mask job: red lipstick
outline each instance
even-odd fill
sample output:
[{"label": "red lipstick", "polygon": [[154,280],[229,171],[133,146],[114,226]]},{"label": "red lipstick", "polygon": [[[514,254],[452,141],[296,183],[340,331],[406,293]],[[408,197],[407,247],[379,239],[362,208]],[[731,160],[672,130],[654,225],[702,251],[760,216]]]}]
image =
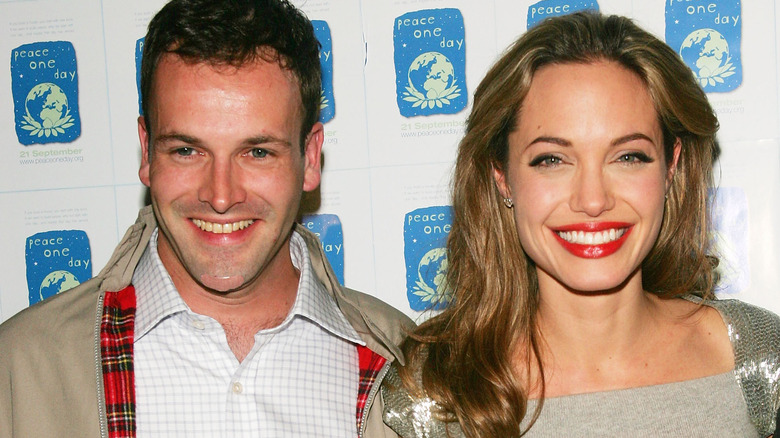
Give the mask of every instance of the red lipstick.
[{"label": "red lipstick", "polygon": [[[617,222],[588,222],[586,223],[574,224],[558,227],[552,231],[554,236],[566,250],[578,257],[592,259],[606,257],[614,253],[621,248],[633,228],[632,224]],[[560,236],[558,232],[578,232],[580,231],[590,233],[604,231],[611,229],[624,230],[623,234],[615,240],[608,242],[599,244],[593,243],[585,244],[569,242]]]}]

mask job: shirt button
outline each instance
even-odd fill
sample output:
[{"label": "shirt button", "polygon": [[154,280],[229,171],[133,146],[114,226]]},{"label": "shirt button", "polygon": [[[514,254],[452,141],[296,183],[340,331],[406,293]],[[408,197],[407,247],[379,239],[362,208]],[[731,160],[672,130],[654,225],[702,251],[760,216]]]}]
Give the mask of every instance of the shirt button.
[{"label": "shirt button", "polygon": [[241,394],[243,390],[242,384],[238,382],[234,382],[231,386],[232,392],[235,394]]},{"label": "shirt button", "polygon": [[202,330],[205,329],[205,324],[201,321],[197,320],[193,320],[192,322],[192,326],[196,329],[198,330]]}]

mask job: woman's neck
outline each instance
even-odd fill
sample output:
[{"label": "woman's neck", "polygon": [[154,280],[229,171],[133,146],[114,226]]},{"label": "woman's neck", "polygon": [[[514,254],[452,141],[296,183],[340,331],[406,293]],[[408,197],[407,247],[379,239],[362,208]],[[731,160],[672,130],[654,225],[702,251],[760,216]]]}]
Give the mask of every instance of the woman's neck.
[{"label": "woman's neck", "polygon": [[654,299],[641,291],[635,294],[619,293],[589,296],[577,295],[564,298],[541,296],[537,322],[544,341],[552,351],[566,351],[569,358],[573,357],[580,361],[597,362],[603,360],[606,355],[613,357],[618,356],[624,351],[633,350],[655,324],[658,307]]},{"label": "woman's neck", "polygon": [[[637,271],[616,289],[597,293],[583,293],[567,289],[542,272],[539,276],[540,303],[537,315],[538,340],[544,378],[544,396],[549,397],[629,388],[694,379],[733,370],[734,357],[726,326],[717,310],[680,299],[663,299],[642,289],[641,271]],[[516,359],[517,373],[524,381],[530,398],[542,397],[541,374],[534,356],[529,360],[525,350],[520,348]]]},{"label": "woman's neck", "polygon": [[635,338],[638,331],[642,330],[647,318],[656,310],[655,301],[643,290],[641,270],[637,269],[632,275],[615,288],[604,291],[590,291],[586,292],[571,290],[543,271],[538,271],[540,302],[538,313],[540,328],[546,339],[560,337],[562,342],[570,343],[574,346],[592,347],[599,344],[614,346]]},{"label": "woman's neck", "polygon": [[621,382],[634,381],[637,370],[651,366],[655,356],[653,352],[664,338],[663,303],[656,297],[643,291],[640,270],[619,287],[612,290],[596,293],[582,293],[567,289],[549,277],[539,276],[540,304],[537,321],[542,341],[542,356],[546,380],[553,385],[549,388],[552,392],[569,393],[589,392],[623,386]]}]

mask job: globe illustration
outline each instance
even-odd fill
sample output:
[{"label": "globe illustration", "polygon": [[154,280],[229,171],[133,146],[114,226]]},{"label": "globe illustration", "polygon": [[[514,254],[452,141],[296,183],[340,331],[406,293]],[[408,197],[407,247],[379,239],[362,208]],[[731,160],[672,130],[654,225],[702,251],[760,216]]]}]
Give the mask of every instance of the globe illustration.
[{"label": "globe illustration", "polygon": [[448,300],[448,294],[444,286],[448,264],[447,254],[445,248],[435,248],[428,251],[421,259],[418,266],[418,281],[417,279],[415,294],[422,297],[424,301],[429,301],[432,303],[442,303]]},{"label": "globe illustration", "polygon": [[74,287],[80,284],[77,278],[70,272],[62,270],[54,271],[47,275],[42,282],[40,288],[40,300],[42,300]]},{"label": "globe illustration", "polygon": [[442,54],[437,52],[427,52],[416,57],[409,68],[408,75],[409,85],[418,91],[423,93],[427,99],[436,99],[447,95],[446,91],[452,87],[455,81],[454,72],[454,67],[448,58]]},{"label": "globe illustration", "polygon": [[[727,72],[731,66],[730,62],[729,47],[727,41],[723,35],[715,30],[711,29],[699,29],[689,34],[684,40],[680,50],[680,54],[686,64],[690,66],[697,78],[700,78],[703,85],[709,83],[714,86],[714,82],[707,79],[711,78],[729,76],[730,74],[722,74]],[[718,82],[722,82],[722,80],[714,80]]]},{"label": "globe illustration", "polygon": [[51,83],[41,83],[32,88],[28,94],[25,103],[25,107],[29,116],[43,128],[48,129],[61,125],[60,121],[68,111],[68,101],[67,97],[61,88],[55,84]]}]

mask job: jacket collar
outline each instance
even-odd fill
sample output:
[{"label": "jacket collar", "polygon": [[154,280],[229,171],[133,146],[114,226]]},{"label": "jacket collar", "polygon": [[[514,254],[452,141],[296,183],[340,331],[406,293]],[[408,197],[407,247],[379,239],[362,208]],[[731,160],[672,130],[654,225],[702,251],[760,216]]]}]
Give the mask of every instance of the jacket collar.
[{"label": "jacket collar", "polygon": [[[403,365],[403,355],[398,347],[404,332],[403,321],[396,316],[387,313],[388,307],[377,299],[341,286],[326,257],[319,239],[307,229],[299,224],[295,224],[295,229],[303,238],[310,255],[313,271],[328,292],[335,300],[342,313],[369,348],[390,360],[398,359]],[[127,231],[106,265],[97,277],[101,279],[101,289],[108,291],[120,291],[131,284],[133,273],[157,225],[151,206],[146,206],[140,210],[137,221]]]}]

